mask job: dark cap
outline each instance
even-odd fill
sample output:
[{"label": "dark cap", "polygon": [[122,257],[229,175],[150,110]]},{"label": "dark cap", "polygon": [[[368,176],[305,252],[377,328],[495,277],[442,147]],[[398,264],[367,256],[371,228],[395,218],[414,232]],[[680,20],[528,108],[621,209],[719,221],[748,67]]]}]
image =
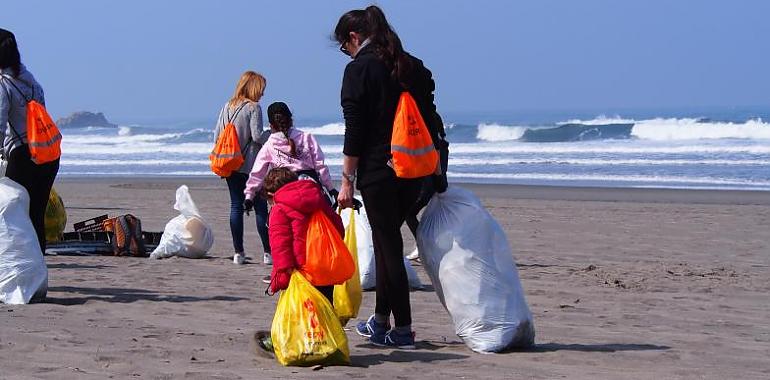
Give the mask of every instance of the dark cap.
[{"label": "dark cap", "polygon": [[282,114],[287,118],[291,120],[292,114],[287,104],[283,102],[275,102],[270,104],[267,110],[268,119],[271,124],[276,124],[276,114]]}]

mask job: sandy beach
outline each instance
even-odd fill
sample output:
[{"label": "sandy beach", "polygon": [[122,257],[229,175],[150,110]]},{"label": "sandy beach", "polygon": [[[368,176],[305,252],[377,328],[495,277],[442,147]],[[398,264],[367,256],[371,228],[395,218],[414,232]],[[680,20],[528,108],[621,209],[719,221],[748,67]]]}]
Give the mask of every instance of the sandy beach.
[{"label": "sandy beach", "polygon": [[[246,248],[255,264],[233,266],[228,220],[229,201],[225,182],[212,178],[117,178],[89,179],[63,178],[55,184],[68,209],[68,224],[105,213],[116,215],[130,213],[140,218],[146,231],[160,231],[176,213],[172,208],[176,187],[186,183],[202,214],[215,228],[215,244],[208,259],[194,260],[175,258],[161,261],[120,257],[47,256],[50,286],[47,303],[19,306],[0,305],[0,379],[46,378],[51,379],[254,379],[282,378],[555,379],[623,378],[628,379],[769,379],[770,375],[770,194],[765,192],[574,188],[486,185],[458,185],[474,190],[502,226],[512,246],[535,324],[537,347],[529,351],[486,355],[470,352],[455,334],[450,318],[432,290],[412,292],[412,309],[419,350],[407,351],[374,348],[352,331],[348,331],[353,367],[285,368],[274,361],[254,355],[249,341],[253,331],[269,329],[277,297],[264,296],[265,285],[260,280],[270,269],[259,262],[262,250],[250,215],[247,220]],[[374,293],[365,293],[360,318],[373,311]],[[415,247],[410,234],[406,233],[406,252]],[[430,282],[420,266],[416,266],[424,283]]]}]

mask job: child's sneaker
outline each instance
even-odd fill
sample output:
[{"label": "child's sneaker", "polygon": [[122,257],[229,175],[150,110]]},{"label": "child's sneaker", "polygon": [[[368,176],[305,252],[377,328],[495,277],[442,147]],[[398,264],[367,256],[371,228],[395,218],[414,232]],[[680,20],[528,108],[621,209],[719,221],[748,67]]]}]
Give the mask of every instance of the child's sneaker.
[{"label": "child's sneaker", "polygon": [[414,332],[410,331],[406,333],[402,333],[394,329],[384,334],[378,335],[374,335],[370,338],[370,342],[376,346],[389,347],[401,349],[416,349],[414,338],[415,336]]},{"label": "child's sneaker", "polygon": [[267,252],[266,251],[263,255],[263,264],[268,265],[272,265],[273,263],[271,253]]},{"label": "child's sneaker", "polygon": [[233,257],[233,263],[237,265],[240,265],[244,264],[245,260],[245,255],[242,253],[235,253]]},{"label": "child's sneaker", "polygon": [[419,259],[419,253],[418,248],[415,248],[414,250],[407,255],[406,254],[406,258],[410,260],[414,260]]},{"label": "child's sneaker", "polygon": [[366,322],[359,322],[356,326],[356,332],[360,335],[365,337],[370,338],[375,335],[384,336],[386,332],[390,329],[390,325],[388,324],[383,325],[376,322],[375,320],[375,316],[371,315]]},{"label": "child's sneaker", "polygon": [[262,278],[262,282],[266,284],[271,284],[271,277],[272,276],[268,275]]}]

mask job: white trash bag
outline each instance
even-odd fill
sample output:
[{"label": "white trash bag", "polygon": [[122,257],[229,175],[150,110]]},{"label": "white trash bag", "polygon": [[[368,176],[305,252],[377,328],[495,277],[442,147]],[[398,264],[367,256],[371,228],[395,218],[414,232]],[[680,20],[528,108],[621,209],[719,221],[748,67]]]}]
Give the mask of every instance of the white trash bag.
[{"label": "white trash bag", "polygon": [[[358,253],[358,262],[361,285],[363,290],[373,290],[376,285],[376,270],[372,234],[365,208],[362,206],[359,210],[361,217],[355,217],[356,229],[356,237]],[[420,290],[424,288],[415,270],[408,259],[404,257],[404,262],[409,282],[410,288]],[[354,210],[350,208],[342,210],[341,217],[346,228],[350,219],[349,213]]]},{"label": "white trash bag", "polygon": [[8,178],[0,178],[0,303],[11,304],[28,304],[32,298],[44,298],[47,291],[48,273],[35,230],[28,214],[30,198],[25,188]]},{"label": "white trash bag", "polygon": [[484,353],[533,346],[535,333],[531,313],[526,302],[511,250],[503,230],[471,191],[452,186],[444,194],[435,194],[424,211],[419,225],[417,242],[422,263],[433,283],[436,293],[452,318],[457,335],[474,351]]},{"label": "white trash bag", "polygon": [[176,192],[176,202],[174,208],[182,214],[169,221],[166,225],[157,248],[151,253],[150,258],[158,259],[176,256],[191,258],[203,258],[214,243],[214,238],[212,229],[202,218],[190,195],[187,185],[181,185]]}]

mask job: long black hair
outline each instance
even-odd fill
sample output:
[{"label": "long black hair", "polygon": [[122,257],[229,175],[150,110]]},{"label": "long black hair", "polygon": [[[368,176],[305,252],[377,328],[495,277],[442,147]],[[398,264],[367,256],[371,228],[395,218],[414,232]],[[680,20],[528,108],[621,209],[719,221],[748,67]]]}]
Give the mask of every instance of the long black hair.
[{"label": "long black hair", "polygon": [[14,77],[19,77],[21,64],[20,55],[15,37],[13,33],[7,30],[0,28],[0,69],[10,68]]},{"label": "long black hair", "polygon": [[351,10],[341,16],[334,30],[334,39],[340,44],[348,43],[350,32],[355,32],[368,39],[375,50],[375,54],[391,69],[391,76],[395,79],[405,88],[409,88],[412,68],[412,61],[404,50],[400,39],[388,22],[382,10],[374,4],[363,10]]},{"label": "long black hair", "polygon": [[278,131],[283,133],[290,145],[290,153],[291,157],[296,157],[296,144],[290,137],[288,133],[289,129],[293,126],[292,114],[288,106],[283,102],[274,102],[268,106],[267,113],[270,124]]}]

